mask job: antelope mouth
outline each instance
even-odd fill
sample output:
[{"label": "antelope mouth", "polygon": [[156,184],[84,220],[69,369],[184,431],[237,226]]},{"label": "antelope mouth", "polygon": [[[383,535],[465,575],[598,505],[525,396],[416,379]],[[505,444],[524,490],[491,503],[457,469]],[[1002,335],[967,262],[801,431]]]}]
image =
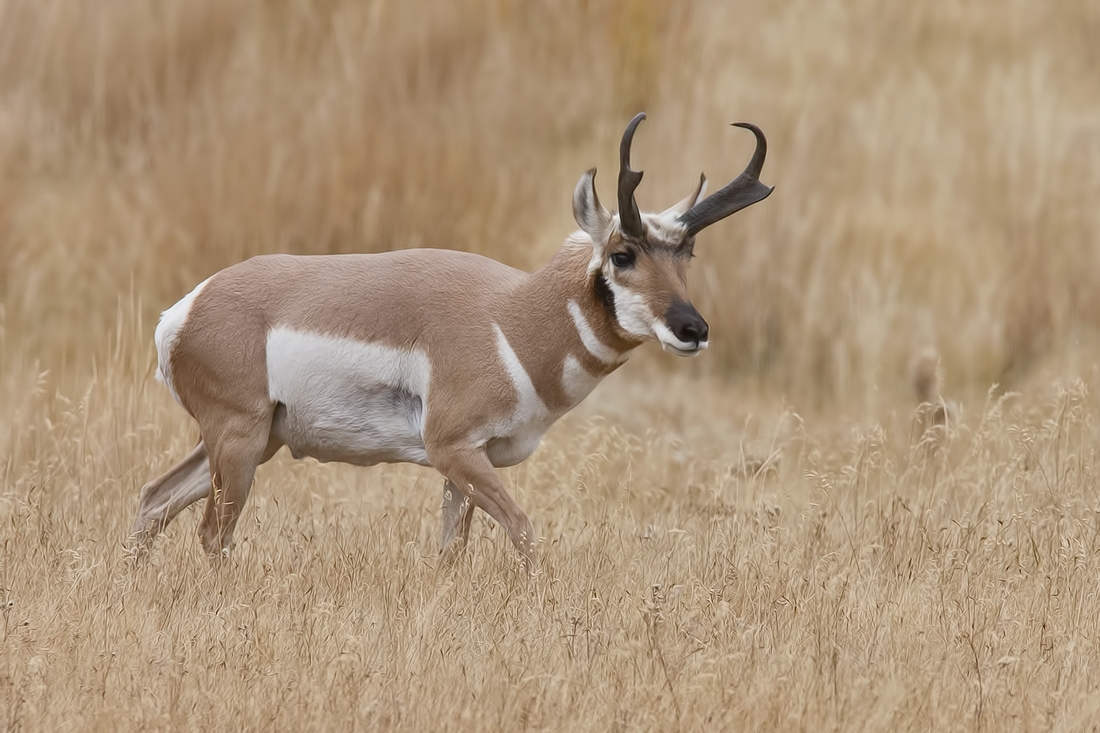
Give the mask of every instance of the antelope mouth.
[{"label": "antelope mouth", "polygon": [[684,348],[667,342],[661,342],[662,348],[667,352],[682,357],[692,357],[697,355],[708,347],[708,341],[702,341]]}]

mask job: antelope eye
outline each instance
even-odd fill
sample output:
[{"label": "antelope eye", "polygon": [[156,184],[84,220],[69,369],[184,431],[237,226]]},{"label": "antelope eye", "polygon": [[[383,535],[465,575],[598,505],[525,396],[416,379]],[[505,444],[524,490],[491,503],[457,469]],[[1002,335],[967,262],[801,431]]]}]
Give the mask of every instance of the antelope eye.
[{"label": "antelope eye", "polygon": [[611,255],[610,260],[615,267],[623,269],[633,266],[635,259],[635,255],[630,252],[617,252]]}]

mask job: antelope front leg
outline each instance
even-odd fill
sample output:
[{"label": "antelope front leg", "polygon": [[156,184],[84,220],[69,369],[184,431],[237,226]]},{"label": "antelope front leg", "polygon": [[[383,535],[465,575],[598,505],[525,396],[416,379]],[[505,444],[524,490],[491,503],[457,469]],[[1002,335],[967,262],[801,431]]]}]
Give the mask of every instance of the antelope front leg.
[{"label": "antelope front leg", "polygon": [[442,532],[440,552],[444,564],[453,564],[463,553],[467,544],[474,507],[470,499],[451,481],[447,480],[444,485],[442,507]]},{"label": "antelope front leg", "polygon": [[[504,528],[522,557],[528,573],[534,574],[538,568],[535,547],[537,541],[532,522],[507,493],[494,468],[482,449],[448,447],[443,449],[429,450],[429,459],[434,467],[448,479],[448,487],[458,487],[466,499],[472,502],[472,507],[464,513],[459,511],[460,507],[450,508],[444,500],[444,549],[455,545],[457,530],[461,527],[463,540],[467,537],[469,526],[469,515],[473,506],[482,509]],[[448,520],[448,510],[452,516]]]}]

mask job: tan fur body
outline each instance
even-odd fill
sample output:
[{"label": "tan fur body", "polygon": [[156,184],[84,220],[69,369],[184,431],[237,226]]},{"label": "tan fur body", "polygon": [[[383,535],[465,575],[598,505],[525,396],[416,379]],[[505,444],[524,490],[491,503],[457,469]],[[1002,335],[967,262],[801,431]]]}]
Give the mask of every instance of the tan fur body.
[{"label": "tan fur body", "polygon": [[[572,323],[563,294],[580,306],[602,342],[624,355],[640,343],[620,336],[586,284],[584,271],[591,253],[578,242],[560,251],[548,265],[532,275],[475,254],[443,250],[411,250],[377,254],[322,257],[260,256],[229,268],[212,277],[197,298],[171,352],[171,375],[182,404],[200,423],[222,419],[202,407],[213,404],[275,411],[268,394],[265,339],[271,328],[278,327],[425,353],[435,376],[427,393],[414,395],[424,401],[426,416],[424,442],[465,440],[484,425],[504,421],[516,407],[515,389],[501,365],[491,323],[499,324],[553,420],[576,405],[563,388],[563,364],[571,354],[593,378],[606,376],[626,360],[605,364],[588,352]],[[337,460],[366,465],[376,462],[345,455]],[[313,455],[306,446],[289,445],[296,455]],[[407,307],[408,292],[417,293],[417,309]],[[446,422],[431,417],[446,414]],[[500,465],[515,464],[527,456]]]},{"label": "tan fur body", "polygon": [[[364,465],[405,460],[445,469],[453,448],[482,450],[493,466],[514,465],[528,456],[548,427],[585,397],[568,389],[566,360],[573,358],[592,386],[623,364],[640,340],[623,332],[597,297],[586,271],[593,249],[585,234],[578,232],[542,269],[530,274],[474,254],[430,249],[329,257],[259,256],[211,276],[192,298],[186,317],[169,348],[166,374],[179,401],[197,421],[204,441],[174,474],[189,479],[173,496],[160,478],[146,486],[134,533],[149,540],[188,504],[209,493],[201,453],[213,442],[240,451],[240,432],[260,464],[286,444],[294,455]],[[427,389],[407,395],[422,404],[423,430],[405,453],[358,449],[346,439],[323,445],[311,439],[319,432],[315,422],[295,418],[303,405],[279,403],[270,395],[268,335],[277,328],[424,354],[432,369]],[[545,408],[520,424],[509,424],[519,400],[516,387],[503,369],[492,324],[498,324]],[[223,492],[236,485],[234,508],[223,517],[210,511],[224,502],[210,502],[202,536],[209,551],[219,551],[229,521],[234,521],[252,480],[247,466],[238,482],[222,477]],[[616,356],[604,362],[587,349],[568,309],[570,301],[578,306],[599,342]],[[468,530],[469,514],[476,503],[465,502],[456,521]],[[462,503],[462,491],[447,489],[453,503]],[[339,397],[353,403],[354,390]],[[412,308],[408,293],[417,294]]]}]

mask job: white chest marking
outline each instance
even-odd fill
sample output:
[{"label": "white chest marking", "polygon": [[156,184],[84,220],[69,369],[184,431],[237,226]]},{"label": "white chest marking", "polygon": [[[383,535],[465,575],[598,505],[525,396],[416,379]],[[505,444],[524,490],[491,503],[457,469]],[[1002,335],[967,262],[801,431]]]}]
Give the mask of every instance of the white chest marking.
[{"label": "white chest marking", "polygon": [[155,374],[156,378],[167,386],[176,401],[181,402],[171,380],[171,371],[170,360],[171,352],[179,334],[186,322],[193,302],[211,278],[207,278],[176,303],[162,313],[155,332],[154,339],[158,356],[158,366]]},{"label": "white chest marking", "polygon": [[494,323],[493,327],[496,334],[498,353],[517,393],[518,402],[512,418],[512,424],[518,424],[525,423],[548,414],[548,411],[536,391],[529,375],[518,358],[507,339],[498,325]]},{"label": "white chest marking", "polygon": [[622,355],[604,344],[594,332],[580,307],[575,301],[570,300],[567,305],[576,328],[583,344],[592,356],[606,364],[610,364],[620,360]]},{"label": "white chest marking", "polygon": [[579,404],[595,387],[601,381],[601,377],[593,375],[586,371],[578,359],[572,355],[568,355],[563,364],[562,383],[563,389],[571,406]]},{"label": "white chest marking", "polygon": [[426,465],[423,431],[431,373],[429,358],[421,351],[400,349],[348,339],[276,327],[268,333],[266,356],[270,398],[285,406],[285,415],[277,414],[274,430],[295,455],[308,455],[323,460],[335,460],[362,465],[406,460]]},{"label": "white chest marking", "polygon": [[485,446],[488,457],[494,466],[508,466],[517,464],[531,454],[538,446],[542,436],[555,419],[539,397],[530,378],[499,326],[494,323],[498,354],[515,390],[517,402],[512,414],[499,423],[472,436],[475,444]]}]

